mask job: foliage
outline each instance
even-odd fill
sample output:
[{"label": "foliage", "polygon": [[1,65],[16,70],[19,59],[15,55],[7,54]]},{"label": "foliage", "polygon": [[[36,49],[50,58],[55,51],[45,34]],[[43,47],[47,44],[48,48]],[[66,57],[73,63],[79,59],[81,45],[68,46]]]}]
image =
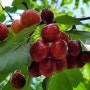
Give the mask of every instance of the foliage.
[{"label": "foliage", "polygon": [[[0,42],[0,90],[15,90],[10,84],[10,77],[11,77],[13,72],[15,71],[19,71],[19,70],[23,72],[26,78],[27,82],[25,86],[22,90],[63,90],[89,90],[90,88],[90,63],[87,63],[83,68],[79,69],[77,68],[64,70],[64,71],[60,73],[56,73],[52,76],[50,77],[46,77],[42,76],[35,78],[30,77],[28,74],[27,70],[27,66],[31,64],[32,60],[29,54],[29,52],[30,44],[31,44],[40,37],[40,32],[43,26],[45,26],[46,25],[41,25],[37,27],[36,28],[36,25],[29,27],[22,31],[16,35],[13,34],[10,27],[9,28],[10,35],[9,36],[6,41],[2,42]],[[0,9],[0,22],[4,23],[8,25],[12,19],[9,17],[11,16],[19,11],[19,15],[17,14],[15,15],[20,16],[21,12],[27,9],[26,7],[28,7],[30,9],[34,9],[40,12],[41,14],[41,10],[46,7],[50,8],[54,13],[56,22],[60,27],[62,31],[63,30],[70,35],[70,37],[80,41],[84,43],[84,42],[88,40],[90,41],[90,28],[89,24],[90,24],[88,21],[85,23],[81,22],[74,14],[74,10],[80,9],[79,8],[80,1],[78,0],[61,0],[61,2],[60,4],[60,0],[13,0],[11,6],[8,6],[4,7],[4,10],[1,6]],[[88,7],[90,3],[90,0],[81,0],[83,4],[86,4],[87,6]],[[84,10],[82,6],[81,9],[81,15],[84,16],[85,14],[85,8]],[[30,38],[30,40],[28,44],[27,42],[29,34],[33,32],[34,30],[34,32]],[[74,8],[73,6],[72,11],[68,10],[70,9],[70,5],[74,5]],[[77,27],[74,29],[72,29],[73,27],[74,24]],[[80,25],[81,25],[81,27],[80,29],[76,28]],[[2,4],[2,0],[0,0],[0,4]],[[10,20],[6,19],[9,18],[10,18]],[[23,1],[24,3],[24,4],[22,3]],[[26,2],[27,6],[25,4]],[[13,19],[15,19],[14,16]],[[83,48],[84,50],[84,47]]]}]

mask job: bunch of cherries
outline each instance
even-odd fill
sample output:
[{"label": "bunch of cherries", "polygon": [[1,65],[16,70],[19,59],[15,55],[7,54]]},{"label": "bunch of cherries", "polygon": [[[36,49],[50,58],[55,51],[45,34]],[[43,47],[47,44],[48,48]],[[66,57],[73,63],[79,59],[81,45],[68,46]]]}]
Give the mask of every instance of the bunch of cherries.
[{"label": "bunch of cherries", "polygon": [[42,29],[41,32],[41,36],[42,38],[34,42],[30,48],[30,54],[33,60],[33,61],[29,67],[28,68],[29,74],[34,77],[36,77],[42,75],[46,76],[47,77],[51,76],[54,72],[60,72],[67,68],[68,69],[73,68],[77,67],[75,68],[80,68],[84,66],[86,62],[89,62],[90,60],[90,53],[86,51],[82,51],[82,49],[80,44],[81,43],[75,40],[69,40],[69,35],[61,31],[60,30],[58,26],[54,23],[50,24],[49,24]]},{"label": "bunch of cherries", "polygon": [[[37,77],[41,75],[48,77],[54,74],[54,72],[61,72],[66,69],[75,68],[80,68],[84,66],[86,64],[84,63],[90,62],[90,53],[87,51],[82,51],[81,43],[75,40],[70,40],[69,37],[70,39],[69,35],[64,32],[61,31],[59,27],[55,22],[54,24],[54,16],[53,12],[49,9],[48,8],[44,8],[40,15],[37,11],[33,10],[28,10],[24,11],[22,15],[21,16],[20,20],[14,20],[11,25],[12,32],[15,34],[16,34],[23,30],[23,29],[35,24],[39,25],[44,23],[48,24],[46,26],[42,28],[41,33],[41,39],[38,40],[33,43],[30,48],[29,52],[32,59],[32,63],[28,67],[28,71],[29,75],[33,77]],[[11,83],[13,87],[19,89],[23,88],[26,82],[25,76],[20,72],[14,72],[11,79]],[[5,41],[9,34],[9,31],[7,27],[4,24],[0,23],[0,39],[1,43],[4,39]]]}]

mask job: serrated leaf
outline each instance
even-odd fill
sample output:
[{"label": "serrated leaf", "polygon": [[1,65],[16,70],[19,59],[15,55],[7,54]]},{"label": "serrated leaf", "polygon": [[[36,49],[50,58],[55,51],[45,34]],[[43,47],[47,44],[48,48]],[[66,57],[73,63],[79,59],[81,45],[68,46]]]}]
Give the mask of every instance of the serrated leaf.
[{"label": "serrated leaf", "polygon": [[56,22],[61,24],[72,25],[82,25],[82,23],[77,19],[71,16],[65,15],[61,16],[59,16],[55,18]]},{"label": "serrated leaf", "polygon": [[66,31],[66,33],[70,35],[79,39],[88,40],[90,40],[90,32],[84,31]]}]

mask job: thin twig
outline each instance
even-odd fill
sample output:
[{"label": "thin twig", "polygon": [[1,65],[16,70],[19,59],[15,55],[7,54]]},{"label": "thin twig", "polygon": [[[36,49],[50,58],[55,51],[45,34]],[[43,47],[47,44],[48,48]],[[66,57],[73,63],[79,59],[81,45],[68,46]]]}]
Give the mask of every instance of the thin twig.
[{"label": "thin twig", "polygon": [[86,20],[90,19],[90,17],[85,17],[81,18],[76,18],[81,21],[82,20]]},{"label": "thin twig", "polygon": [[7,13],[11,20],[13,20],[12,16],[10,15],[2,5],[1,3],[0,5],[5,12]]}]

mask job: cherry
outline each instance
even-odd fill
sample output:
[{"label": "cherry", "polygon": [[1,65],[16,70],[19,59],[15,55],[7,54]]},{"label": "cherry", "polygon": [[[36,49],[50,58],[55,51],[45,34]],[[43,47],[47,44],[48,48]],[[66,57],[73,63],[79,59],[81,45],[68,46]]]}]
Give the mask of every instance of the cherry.
[{"label": "cherry", "polygon": [[15,72],[12,77],[11,80],[11,84],[14,88],[19,89],[23,88],[25,86],[26,80],[24,75],[20,72]]},{"label": "cherry", "polygon": [[69,35],[64,32],[61,31],[58,36],[58,39],[61,39],[66,41],[67,43],[69,40]]},{"label": "cherry", "polygon": [[76,67],[78,68],[82,68],[86,63],[84,62],[80,59],[78,59]]},{"label": "cherry", "polygon": [[22,24],[20,20],[17,19],[13,21],[11,25],[12,30],[14,33],[15,34],[19,33],[23,28],[24,30],[24,25]]},{"label": "cherry", "polygon": [[1,23],[0,24],[0,41],[2,41],[6,39],[8,37],[9,31],[6,25],[5,25]]},{"label": "cherry", "polygon": [[89,62],[90,62],[90,52],[88,51],[82,51],[84,52],[80,52],[79,57],[82,61],[86,63]]},{"label": "cherry", "polygon": [[31,64],[28,68],[29,75],[31,75],[33,77],[37,77],[41,75],[40,71],[39,70],[39,63],[38,63],[34,61],[33,60]]},{"label": "cherry", "polygon": [[67,68],[69,69],[77,67],[78,56],[77,58],[77,56],[73,56],[69,54],[66,56],[67,60]]},{"label": "cherry", "polygon": [[35,42],[30,48],[30,54],[33,60],[37,62],[40,62],[41,61],[48,56],[49,49],[49,45],[41,40],[39,40]]},{"label": "cherry", "polygon": [[41,34],[42,37],[44,41],[48,42],[52,42],[56,40],[58,35],[60,31],[58,26],[56,24],[52,23],[53,24],[49,24],[42,29]]},{"label": "cherry", "polygon": [[51,23],[52,23],[53,19],[54,19],[54,15],[52,11],[50,9],[46,8],[44,8],[41,13],[41,18],[44,22],[48,24]]},{"label": "cherry", "polygon": [[40,64],[39,69],[41,74],[47,77],[51,76],[56,70],[56,63],[54,59],[50,58],[45,58],[44,60],[40,62]]},{"label": "cherry", "polygon": [[75,40],[72,40],[68,42],[69,52],[69,54],[74,55],[72,56],[76,56],[80,53],[81,49],[81,46],[79,42]]},{"label": "cherry", "polygon": [[56,60],[56,72],[61,72],[65,69],[67,68],[67,61],[65,57],[64,59],[58,60]]},{"label": "cherry", "polygon": [[32,9],[24,11],[22,15],[21,16],[21,23],[26,27],[28,27],[35,24],[39,25],[41,20],[41,16],[40,15],[36,10],[30,10]]},{"label": "cherry", "polygon": [[60,39],[55,41],[54,41],[50,47],[50,53],[51,57],[57,60],[59,60],[65,58],[67,54],[68,50],[68,46],[66,41]]}]

